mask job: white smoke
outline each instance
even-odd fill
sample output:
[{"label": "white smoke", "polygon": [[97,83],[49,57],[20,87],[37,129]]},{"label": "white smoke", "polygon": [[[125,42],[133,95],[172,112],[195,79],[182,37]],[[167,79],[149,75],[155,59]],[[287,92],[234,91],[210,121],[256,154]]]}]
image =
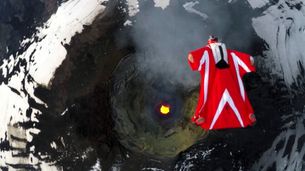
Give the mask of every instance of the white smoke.
[{"label": "white smoke", "polygon": [[[223,3],[211,1],[182,1],[171,1],[171,4],[164,9],[159,8],[155,8],[153,2],[147,1],[139,1],[139,9],[141,12],[130,18],[132,20],[131,35],[136,47],[138,65],[145,78],[158,79],[161,81],[169,81],[177,85],[181,85],[185,87],[193,87],[199,85],[199,74],[191,71],[188,65],[187,58],[188,52],[201,47],[205,45],[209,34],[214,34],[227,41],[235,47],[228,45],[229,47],[233,48],[238,46],[242,48],[247,47],[251,44],[251,40],[246,40],[242,42],[238,37],[239,36],[246,38],[250,35],[249,30],[233,30],[229,28],[235,22],[239,19],[226,5],[227,2]],[[215,13],[216,9],[219,12]],[[238,23],[242,25],[244,23]]]}]

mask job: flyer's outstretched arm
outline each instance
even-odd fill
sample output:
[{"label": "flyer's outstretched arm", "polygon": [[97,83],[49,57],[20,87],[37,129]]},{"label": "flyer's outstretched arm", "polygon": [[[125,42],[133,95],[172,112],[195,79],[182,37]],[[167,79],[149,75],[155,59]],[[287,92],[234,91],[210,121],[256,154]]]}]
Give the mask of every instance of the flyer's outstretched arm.
[{"label": "flyer's outstretched arm", "polygon": [[230,52],[232,56],[234,63],[238,66],[239,70],[240,77],[242,77],[247,73],[251,72],[255,72],[254,59],[253,57],[245,53],[240,52],[233,50],[230,51]]},{"label": "flyer's outstretched arm", "polygon": [[200,71],[201,74],[206,73],[203,77],[204,79],[203,84],[204,88],[202,89],[200,89],[200,93],[198,101],[198,103],[194,116],[192,117],[192,121],[198,125],[199,125],[204,122],[204,118],[201,117],[200,114],[204,106],[207,99],[208,89],[208,85],[209,73],[208,68],[209,70],[209,56],[206,48],[201,48],[199,49],[198,49],[189,53],[188,57],[188,61],[192,70],[195,71]]}]

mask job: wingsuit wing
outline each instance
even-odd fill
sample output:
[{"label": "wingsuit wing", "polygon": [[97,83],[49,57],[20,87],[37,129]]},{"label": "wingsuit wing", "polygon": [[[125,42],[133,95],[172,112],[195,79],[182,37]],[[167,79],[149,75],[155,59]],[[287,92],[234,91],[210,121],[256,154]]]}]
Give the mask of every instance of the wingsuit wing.
[{"label": "wingsuit wing", "polygon": [[245,53],[239,52],[234,50],[230,50],[230,52],[232,56],[234,64],[238,64],[237,65],[239,69],[239,73],[241,78],[247,73],[251,72],[255,72],[254,60],[253,57]]},{"label": "wingsuit wing", "polygon": [[200,86],[203,86],[203,88],[200,88],[198,103],[194,116],[192,117],[192,121],[195,122],[198,117],[200,112],[203,108],[207,99],[208,92],[209,70],[209,54],[207,48],[205,47],[206,48],[201,48],[193,51],[189,53],[188,60],[190,66],[193,71],[198,71],[202,73],[200,74],[204,76],[203,81]]}]

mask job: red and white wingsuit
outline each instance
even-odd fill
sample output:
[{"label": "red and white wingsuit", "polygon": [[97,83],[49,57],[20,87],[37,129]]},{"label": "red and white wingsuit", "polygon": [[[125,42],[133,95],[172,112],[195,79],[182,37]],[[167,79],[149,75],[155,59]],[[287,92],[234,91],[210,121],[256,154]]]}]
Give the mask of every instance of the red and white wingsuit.
[{"label": "red and white wingsuit", "polygon": [[191,120],[206,130],[230,128],[234,128],[245,127],[251,125],[256,121],[255,118],[253,109],[247,96],[245,90],[242,80],[242,78],[246,73],[255,71],[254,63],[253,59],[250,55],[233,50],[227,49],[226,48],[225,44],[219,42],[217,40],[209,40],[208,45],[196,50],[189,52],[188,60],[192,70],[199,71],[201,75],[200,92],[198,103],[195,113]]}]

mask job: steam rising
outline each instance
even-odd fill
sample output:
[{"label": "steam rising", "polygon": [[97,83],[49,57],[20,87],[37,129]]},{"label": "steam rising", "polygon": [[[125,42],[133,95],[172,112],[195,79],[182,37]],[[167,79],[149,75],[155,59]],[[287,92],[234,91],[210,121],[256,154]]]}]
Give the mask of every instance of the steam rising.
[{"label": "steam rising", "polygon": [[[237,15],[244,12],[242,11],[238,14],[231,11],[228,2],[202,1],[200,3],[197,1],[190,2],[178,1],[170,1],[170,5],[163,9],[159,8],[155,8],[153,2],[149,1],[140,1],[139,6],[141,12],[129,20],[133,20],[133,25],[131,29],[131,35],[136,47],[136,56],[138,64],[138,68],[146,79],[151,79],[166,82],[168,81],[174,85],[189,88],[196,87],[199,83],[199,74],[191,71],[188,65],[187,58],[188,52],[201,47],[205,45],[209,34],[213,34],[218,36],[232,48],[239,47],[239,49],[248,48],[251,41],[240,38],[247,37],[252,30],[247,27],[240,27],[239,30],[232,30],[237,25],[246,25],[242,22],[243,18]],[[250,18],[247,22],[251,23]]]}]

